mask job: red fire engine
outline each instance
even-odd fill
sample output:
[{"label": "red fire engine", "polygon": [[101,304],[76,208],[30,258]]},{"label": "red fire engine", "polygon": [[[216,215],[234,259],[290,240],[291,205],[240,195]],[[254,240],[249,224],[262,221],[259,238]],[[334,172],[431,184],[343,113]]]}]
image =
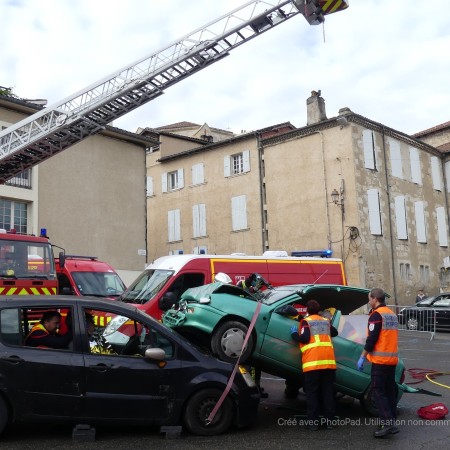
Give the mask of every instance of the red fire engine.
[{"label": "red fire engine", "polygon": [[16,233],[14,230],[8,231],[2,229],[0,232],[0,295],[55,295],[57,292],[57,279],[54,260],[51,243],[47,237],[44,228],[41,232],[41,236],[29,235]]}]

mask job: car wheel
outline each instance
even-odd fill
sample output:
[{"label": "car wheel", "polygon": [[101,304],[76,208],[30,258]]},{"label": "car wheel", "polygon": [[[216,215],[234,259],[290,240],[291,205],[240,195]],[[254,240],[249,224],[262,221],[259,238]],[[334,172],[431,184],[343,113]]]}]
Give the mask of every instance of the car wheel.
[{"label": "car wheel", "polygon": [[419,323],[418,319],[414,317],[411,317],[407,319],[406,326],[408,330],[414,331],[419,329]]},{"label": "car wheel", "polygon": [[253,348],[253,337],[251,334],[247,342],[246,348],[242,351],[243,344],[248,330],[247,325],[237,321],[231,321],[221,324],[214,333],[211,340],[211,347],[213,352],[220,360],[232,363],[234,363],[240,355],[240,362],[243,363],[250,358]]},{"label": "car wheel", "polygon": [[188,401],[183,419],[185,427],[193,434],[203,436],[212,436],[221,434],[228,430],[232,423],[233,417],[233,404],[230,398],[226,397],[216,414],[212,422],[208,426],[207,419],[220,398],[222,391],[213,388],[209,388],[195,393]]},{"label": "car wheel", "polygon": [[2,397],[0,395],[0,434],[3,432],[8,422],[9,418],[9,414],[7,405]]}]

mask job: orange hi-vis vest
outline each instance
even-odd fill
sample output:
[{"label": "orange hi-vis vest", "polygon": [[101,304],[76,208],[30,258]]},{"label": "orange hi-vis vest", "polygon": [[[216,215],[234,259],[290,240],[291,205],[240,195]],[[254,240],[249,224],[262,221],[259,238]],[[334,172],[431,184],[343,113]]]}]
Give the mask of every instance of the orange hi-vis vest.
[{"label": "orange hi-vis vest", "polygon": [[[368,353],[367,358],[370,362],[377,364],[392,365],[396,365],[398,362],[398,320],[396,315],[387,306],[381,306],[371,312],[370,316],[377,311],[381,315],[382,321],[382,328],[377,342],[376,343],[372,352]],[[367,334],[369,334],[369,330],[367,330]]]},{"label": "orange hi-vis vest", "polygon": [[301,343],[299,344],[302,355],[302,371],[304,372],[323,369],[336,369],[336,363],[333,346],[330,333],[330,321],[318,315],[311,315],[304,319],[308,323],[310,331],[310,342],[305,344]]},{"label": "orange hi-vis vest", "polygon": [[[25,342],[30,342],[27,340],[32,339],[36,341],[37,343],[39,339],[47,336],[50,334],[43,324],[39,323],[38,323],[33,326],[26,339]],[[43,331],[45,334],[40,335],[31,337],[31,335],[36,331]],[[48,348],[45,346],[39,346],[37,347],[44,348]]]}]

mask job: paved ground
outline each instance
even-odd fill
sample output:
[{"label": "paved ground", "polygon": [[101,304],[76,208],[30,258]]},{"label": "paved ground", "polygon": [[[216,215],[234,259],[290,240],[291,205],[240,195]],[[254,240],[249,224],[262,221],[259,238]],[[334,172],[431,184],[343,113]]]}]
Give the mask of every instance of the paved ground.
[{"label": "paved ground", "polygon": [[[97,438],[95,442],[73,442],[71,437],[72,427],[30,427],[16,426],[1,438],[1,450],[47,449],[68,448],[75,450],[98,449],[146,449],[150,448],[167,449],[203,449],[214,450],[219,448],[288,450],[302,448],[313,449],[345,449],[386,448],[411,450],[418,449],[448,449],[450,441],[450,414],[447,421],[431,422],[427,423],[418,417],[416,412],[419,407],[437,402],[444,402],[450,410],[450,375],[438,377],[434,381],[448,386],[440,386],[425,380],[412,386],[419,387],[443,395],[439,397],[420,394],[405,394],[399,404],[400,433],[383,439],[376,439],[371,435],[375,427],[374,419],[364,413],[358,401],[345,397],[338,399],[338,413],[342,423],[335,430],[321,430],[317,432],[310,432],[294,423],[293,419],[300,414],[304,413],[306,405],[304,397],[301,393],[296,400],[286,400],[283,395],[284,381],[266,375],[263,379],[266,390],[270,393],[269,398],[262,401],[257,422],[253,427],[243,430],[234,430],[228,434],[212,438],[206,438],[184,435],[179,439],[166,439],[156,430],[145,430],[141,428],[97,428]],[[450,334],[438,333],[432,342],[429,334],[403,331],[400,334],[400,349],[407,368],[407,380],[414,384],[419,380],[412,378],[413,369],[426,369],[450,373]]]}]

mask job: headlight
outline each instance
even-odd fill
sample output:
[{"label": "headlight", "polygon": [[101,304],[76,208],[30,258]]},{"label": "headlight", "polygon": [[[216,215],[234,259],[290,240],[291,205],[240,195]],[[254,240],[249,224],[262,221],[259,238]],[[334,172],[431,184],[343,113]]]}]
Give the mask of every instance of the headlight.
[{"label": "headlight", "polygon": [[128,319],[127,317],[121,316],[116,316],[109,322],[103,333],[103,336],[107,336],[112,334],[116,332]]},{"label": "headlight", "polygon": [[248,387],[254,387],[256,386],[255,381],[251,374],[249,373],[245,367],[241,366],[239,366],[239,371],[241,374]]}]

